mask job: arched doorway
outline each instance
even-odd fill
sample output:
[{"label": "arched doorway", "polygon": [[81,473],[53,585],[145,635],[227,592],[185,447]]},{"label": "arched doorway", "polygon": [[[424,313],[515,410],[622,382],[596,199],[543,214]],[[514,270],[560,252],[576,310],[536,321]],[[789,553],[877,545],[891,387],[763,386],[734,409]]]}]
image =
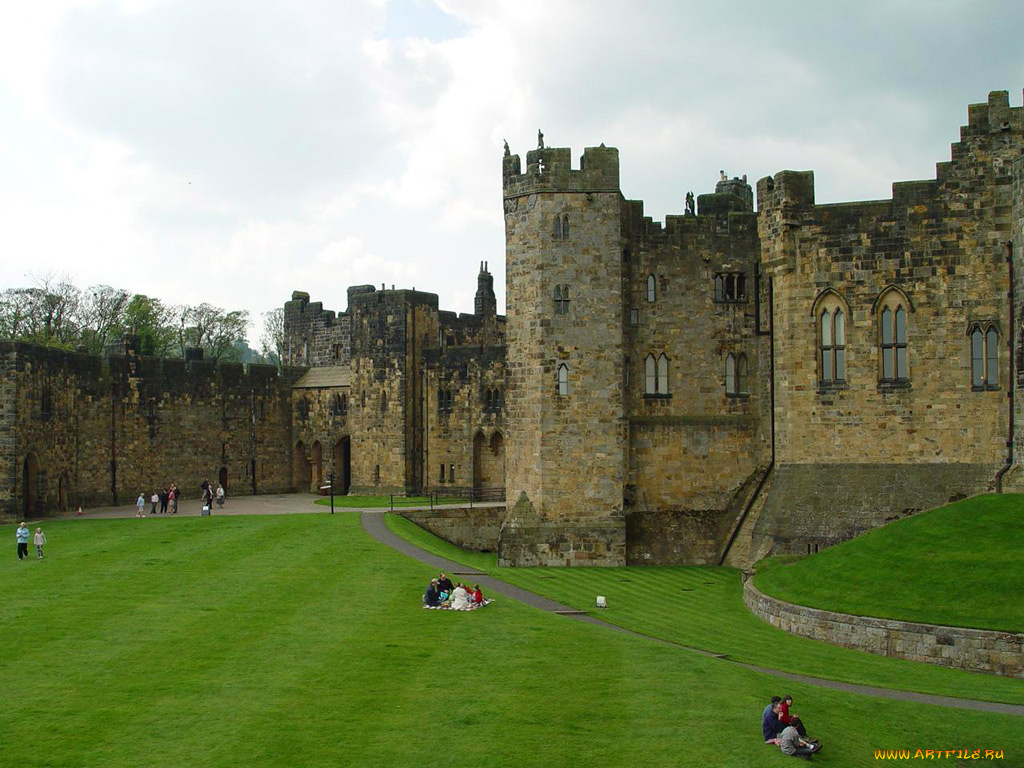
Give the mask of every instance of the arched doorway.
[{"label": "arched doorway", "polygon": [[473,447],[473,489],[478,490],[484,487],[485,477],[484,466],[486,441],[483,433],[478,431],[474,436]]},{"label": "arched doorway", "polygon": [[226,466],[222,466],[219,471],[218,476],[218,481],[221,486],[227,491],[228,487],[228,470]]},{"label": "arched doorway", "polygon": [[351,439],[347,435],[337,442],[334,447],[334,463],[335,485],[335,493],[339,495],[347,495],[351,484]]},{"label": "arched doorway", "polygon": [[311,466],[306,454],[306,449],[304,444],[300,439],[295,446],[293,458],[293,483],[296,489],[301,492],[309,492],[311,483]]},{"label": "arched doorway", "polygon": [[39,465],[38,460],[34,453],[28,453],[25,458],[23,464],[23,509],[24,517],[32,517],[36,515],[38,510],[38,495]]},{"label": "arched doorway", "polygon": [[315,441],[311,447],[310,461],[312,473],[312,479],[315,483],[314,487],[312,488],[313,492],[319,493],[323,483],[323,474],[322,447],[320,441]]}]

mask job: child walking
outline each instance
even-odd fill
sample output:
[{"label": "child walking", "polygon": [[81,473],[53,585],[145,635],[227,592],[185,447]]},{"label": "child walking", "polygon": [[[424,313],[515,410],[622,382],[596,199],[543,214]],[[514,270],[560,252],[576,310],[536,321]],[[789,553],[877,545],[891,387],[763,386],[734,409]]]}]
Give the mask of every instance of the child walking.
[{"label": "child walking", "polygon": [[43,547],[46,542],[46,537],[42,529],[37,527],[34,536],[34,542],[38,560],[39,559],[43,559]]}]

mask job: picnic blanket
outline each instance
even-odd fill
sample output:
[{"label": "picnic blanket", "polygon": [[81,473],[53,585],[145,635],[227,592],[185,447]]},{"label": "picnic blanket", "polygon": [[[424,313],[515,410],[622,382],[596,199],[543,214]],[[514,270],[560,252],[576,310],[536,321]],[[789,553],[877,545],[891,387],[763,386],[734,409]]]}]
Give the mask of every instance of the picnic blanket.
[{"label": "picnic blanket", "polygon": [[423,605],[423,609],[440,610],[458,610],[469,611],[478,609],[488,605],[495,601],[490,598],[486,598],[480,603],[470,603],[469,608],[457,609],[448,604],[442,604],[438,606],[433,606]]}]

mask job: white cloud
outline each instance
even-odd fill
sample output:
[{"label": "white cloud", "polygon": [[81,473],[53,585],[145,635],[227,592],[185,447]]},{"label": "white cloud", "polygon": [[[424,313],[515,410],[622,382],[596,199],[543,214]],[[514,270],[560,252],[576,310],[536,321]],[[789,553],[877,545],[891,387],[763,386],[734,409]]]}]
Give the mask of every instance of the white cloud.
[{"label": "white cloud", "polygon": [[1014,36],[1024,13],[1019,3],[892,3],[870,0],[852,7],[780,1],[769,6],[742,2],[700,3],[653,0],[644,3],[439,0],[288,3],[265,0],[240,5],[194,0],[71,1],[7,5],[0,15],[0,249],[0,287],[25,284],[27,271],[71,272],[81,283],[109,283],[178,303],[205,300],[258,315],[303,288],[332,309],[344,310],[347,284],[386,283],[440,293],[441,307],[470,312],[479,261],[489,261],[502,302],[501,140],[521,154],[533,147],[538,127],[551,145],[572,147],[574,163],[585,147],[603,142],[620,148],[623,191],[656,218],[681,210],[685,193],[712,190],[719,168],[754,179],[785,168],[814,169],[820,201],[885,197],[893,180],[932,176],[966,118],[966,105],[997,89],[1024,85],[1024,59]]}]

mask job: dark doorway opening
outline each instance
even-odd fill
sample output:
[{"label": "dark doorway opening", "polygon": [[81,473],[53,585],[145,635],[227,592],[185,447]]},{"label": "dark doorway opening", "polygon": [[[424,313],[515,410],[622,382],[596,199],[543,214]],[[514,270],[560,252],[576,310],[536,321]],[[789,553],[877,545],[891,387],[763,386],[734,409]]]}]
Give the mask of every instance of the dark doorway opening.
[{"label": "dark doorway opening", "polygon": [[334,463],[335,485],[335,493],[339,495],[347,495],[351,484],[351,442],[350,437],[346,436],[337,442],[334,447]]},{"label": "dark doorway opening", "polygon": [[23,510],[25,518],[35,516],[38,510],[38,492],[39,468],[38,460],[34,453],[28,453],[25,458],[23,465]]}]

